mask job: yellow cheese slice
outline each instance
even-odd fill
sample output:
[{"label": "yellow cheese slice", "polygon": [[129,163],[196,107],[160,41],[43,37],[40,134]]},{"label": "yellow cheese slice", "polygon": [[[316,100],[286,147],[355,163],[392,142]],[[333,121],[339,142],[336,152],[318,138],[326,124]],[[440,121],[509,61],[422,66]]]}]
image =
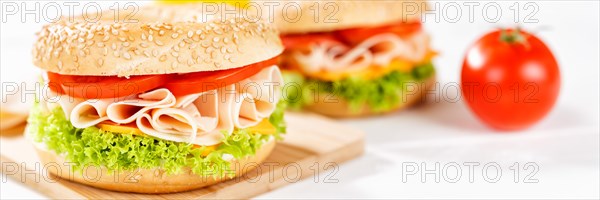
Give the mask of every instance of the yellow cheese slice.
[{"label": "yellow cheese slice", "polygon": [[[309,77],[324,81],[337,81],[345,78],[352,77],[356,77],[361,78],[367,80],[371,80],[379,78],[393,71],[409,72],[418,65],[416,63],[400,59],[395,59],[390,62],[387,66],[371,66],[365,69],[358,71],[329,72],[325,71],[321,71],[317,73],[309,73],[305,76]],[[425,63],[430,61],[437,53],[433,51],[429,51],[421,63]]]},{"label": "yellow cheese slice", "polygon": [[135,124],[118,124],[106,121],[103,121],[95,126],[103,130],[111,132],[116,133],[130,134],[140,136],[148,136],[139,129],[137,128]]},{"label": "yellow cheese slice", "polygon": [[264,118],[260,123],[255,126],[248,128],[248,130],[254,133],[266,135],[271,135],[276,133],[276,128],[269,122],[268,118]]}]

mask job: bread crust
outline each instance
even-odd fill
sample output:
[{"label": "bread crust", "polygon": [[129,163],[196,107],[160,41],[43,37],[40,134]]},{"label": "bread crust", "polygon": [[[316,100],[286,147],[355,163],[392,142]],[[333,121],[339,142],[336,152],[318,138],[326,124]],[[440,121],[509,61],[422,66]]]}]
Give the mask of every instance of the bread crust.
[{"label": "bread crust", "polygon": [[211,18],[203,17],[201,5],[190,6],[186,5],[153,5],[140,8],[134,19],[112,19],[113,13],[104,13],[98,21],[91,21],[79,16],[72,20],[65,20],[44,26],[38,34],[38,38],[33,49],[33,63],[40,68],[52,72],[70,75],[122,76],[157,74],[183,73],[220,70],[240,67],[270,59],[280,54],[283,50],[277,31],[272,24],[239,15],[221,15],[226,18]]},{"label": "bread crust", "polygon": [[[315,32],[327,32],[342,29],[364,27],[374,27],[403,22],[421,21],[421,12],[427,9],[428,5],[425,0],[396,0],[392,1],[370,0],[329,0],[324,2],[304,1],[279,1],[279,5],[275,6],[273,20],[279,30],[283,34],[297,34]],[[300,10],[299,17],[296,18],[296,10]],[[264,4],[263,10],[268,9]]]},{"label": "bread crust", "polygon": [[326,94],[319,95],[319,101],[309,105],[304,108],[313,112],[331,117],[338,118],[351,118],[371,116],[384,114],[400,110],[410,107],[410,106],[420,102],[426,93],[425,91],[435,84],[436,80],[435,74],[432,74],[431,76],[424,80],[419,83],[421,83],[414,91],[416,95],[406,95],[404,100],[401,100],[401,103],[389,110],[381,112],[375,112],[366,105],[362,105],[359,109],[355,111],[351,109],[349,103],[343,99],[335,96],[334,97],[337,102],[333,103],[332,104],[331,100],[327,101],[324,99],[329,96]]},{"label": "bread crust", "polygon": [[182,173],[173,175],[167,175],[165,171],[157,168],[153,169],[144,169],[132,170],[109,173],[105,167],[88,166],[84,168],[82,172],[77,171],[73,172],[63,157],[44,149],[40,148],[41,145],[35,145],[36,149],[41,161],[44,166],[58,166],[56,167],[48,167],[48,171],[54,175],[67,180],[98,188],[115,191],[122,192],[142,193],[147,194],[170,193],[187,191],[212,185],[241,176],[255,168],[266,159],[274,148],[276,143],[275,139],[271,139],[258,150],[255,155],[241,160],[235,160],[231,162],[231,169],[235,171],[235,177],[211,177],[195,175],[189,168],[184,168]]}]

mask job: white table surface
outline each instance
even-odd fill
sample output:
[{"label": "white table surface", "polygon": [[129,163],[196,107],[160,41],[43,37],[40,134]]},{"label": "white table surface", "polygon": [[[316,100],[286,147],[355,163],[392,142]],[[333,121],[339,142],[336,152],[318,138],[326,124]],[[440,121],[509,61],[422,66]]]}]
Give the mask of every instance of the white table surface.
[{"label": "white table surface", "polygon": [[[595,1],[538,1],[539,12],[535,16],[540,22],[531,24],[521,24],[525,29],[535,32],[545,41],[554,52],[560,64],[562,83],[560,97],[552,112],[541,122],[528,130],[511,133],[500,133],[483,126],[462,102],[452,103],[447,101],[433,102],[408,110],[384,116],[364,119],[341,120],[342,123],[365,131],[367,136],[366,151],[364,155],[354,160],[342,164],[333,177],[338,183],[323,183],[323,178],[330,172],[322,173],[317,184],[310,178],[259,196],[259,198],[512,198],[599,198],[600,135],[599,120],[599,41],[599,3]],[[491,29],[513,25],[509,7],[513,2],[502,2],[503,16],[499,23],[487,23],[481,17],[481,9],[476,9],[475,22],[470,24],[466,15],[457,23],[441,22],[436,24],[431,17],[425,24],[433,39],[433,46],[441,53],[435,60],[440,84],[458,82],[463,54],[474,40]],[[9,18],[7,22],[1,24],[1,53],[0,66],[2,82],[32,80],[37,72],[31,64],[30,48],[35,37],[33,33],[41,28],[41,23],[21,23],[18,18]],[[420,174],[409,176],[404,183],[402,165],[422,164],[431,170],[437,162],[441,166],[458,163],[462,171],[461,179],[455,184],[443,179],[454,177],[455,170],[449,168],[450,175],[443,176],[438,184],[433,174],[427,175],[423,184]],[[0,186],[0,199],[36,199],[45,197],[13,180],[2,179]],[[534,183],[514,182],[514,171],[508,169],[516,162],[522,166],[530,162],[537,164],[539,171],[532,177],[540,182]],[[496,163],[502,168],[500,181],[494,183],[485,182],[481,167],[489,163]],[[475,168],[471,184],[465,162],[480,163]],[[530,170],[520,169],[519,179],[523,180]],[[18,109],[18,106],[3,106],[3,109]],[[440,2],[442,7],[449,2]]]}]

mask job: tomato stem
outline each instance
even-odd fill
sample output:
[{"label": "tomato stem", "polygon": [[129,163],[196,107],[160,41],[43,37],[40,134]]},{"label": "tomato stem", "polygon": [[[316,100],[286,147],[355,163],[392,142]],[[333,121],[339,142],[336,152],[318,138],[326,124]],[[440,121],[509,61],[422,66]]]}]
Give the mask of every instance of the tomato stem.
[{"label": "tomato stem", "polygon": [[524,37],[521,33],[520,28],[516,28],[515,30],[508,29],[505,29],[501,31],[500,40],[507,43],[512,44],[519,43],[523,43],[525,42],[525,38]]}]

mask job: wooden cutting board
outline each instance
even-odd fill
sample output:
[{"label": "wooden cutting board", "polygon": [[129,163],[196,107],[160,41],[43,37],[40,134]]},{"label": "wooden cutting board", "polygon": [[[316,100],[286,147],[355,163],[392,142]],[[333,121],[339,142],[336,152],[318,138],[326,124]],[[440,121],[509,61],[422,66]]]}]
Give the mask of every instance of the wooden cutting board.
[{"label": "wooden cutting board", "polygon": [[[179,193],[155,195],[113,192],[82,185],[49,175],[41,166],[35,166],[39,161],[34,149],[22,136],[1,136],[0,141],[0,161],[2,165],[0,170],[11,178],[17,180],[51,198],[60,199],[84,198],[99,199],[132,199],[153,198],[176,199],[201,199],[205,198],[218,199],[232,199],[249,198],[314,175],[315,171],[321,172],[326,170],[327,163],[339,164],[363,154],[364,148],[364,134],[360,131],[340,125],[329,119],[314,114],[302,113],[286,113],[286,119],[288,123],[288,132],[285,136],[285,140],[278,143],[273,152],[264,163],[270,163],[260,167],[239,178],[197,190]],[[319,163],[318,167],[314,163]],[[286,173],[286,178],[282,175]]]}]

